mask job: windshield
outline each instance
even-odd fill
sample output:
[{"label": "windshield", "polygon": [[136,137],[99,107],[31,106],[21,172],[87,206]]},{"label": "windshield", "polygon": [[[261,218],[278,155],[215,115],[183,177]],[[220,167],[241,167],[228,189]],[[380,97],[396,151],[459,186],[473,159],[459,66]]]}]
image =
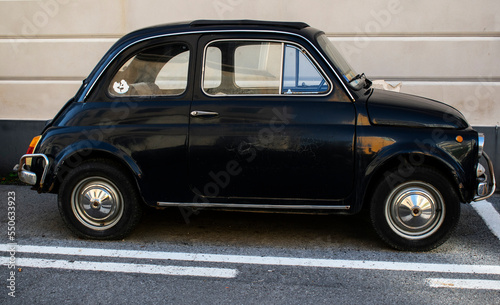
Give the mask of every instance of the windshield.
[{"label": "windshield", "polygon": [[328,57],[330,61],[337,69],[342,75],[342,76],[349,84],[353,89],[358,90],[362,88],[365,84],[365,79],[364,74],[358,75],[345,59],[342,56],[325,34],[318,35],[317,40],[320,46],[324,52]]}]

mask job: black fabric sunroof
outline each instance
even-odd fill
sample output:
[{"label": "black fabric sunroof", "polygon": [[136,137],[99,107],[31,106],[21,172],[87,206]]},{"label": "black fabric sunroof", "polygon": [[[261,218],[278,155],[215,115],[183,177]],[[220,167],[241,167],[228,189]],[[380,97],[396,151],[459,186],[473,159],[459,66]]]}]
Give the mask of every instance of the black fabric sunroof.
[{"label": "black fabric sunroof", "polygon": [[251,25],[260,26],[267,26],[286,27],[298,29],[303,29],[301,28],[309,27],[309,25],[303,22],[297,22],[275,21],[248,20],[197,20],[190,23],[190,27],[206,26],[229,25],[240,25],[253,26]]}]

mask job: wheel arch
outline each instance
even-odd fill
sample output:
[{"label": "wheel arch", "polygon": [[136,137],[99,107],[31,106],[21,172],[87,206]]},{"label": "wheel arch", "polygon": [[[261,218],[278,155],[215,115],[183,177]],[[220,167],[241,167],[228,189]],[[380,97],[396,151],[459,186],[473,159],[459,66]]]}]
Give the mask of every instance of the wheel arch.
[{"label": "wheel arch", "polygon": [[54,159],[54,163],[52,181],[49,191],[53,193],[57,193],[60,185],[71,169],[75,168],[81,164],[93,160],[104,160],[113,163],[118,166],[127,173],[137,187],[140,194],[140,181],[142,178],[142,171],[132,158],[124,152],[116,147],[106,143],[94,141],[82,141],[80,142],[76,142],[62,150]]},{"label": "wheel arch", "polygon": [[[461,201],[465,203],[464,195],[461,189],[463,186],[462,176],[457,168],[458,164],[453,165],[453,163],[433,155],[428,155],[418,151],[416,152],[407,152],[391,156],[390,158],[386,158],[382,161],[378,162],[376,166],[368,167],[362,186],[362,194],[358,200],[363,209],[369,209],[370,199],[381,179],[386,179],[385,174],[396,170],[402,174],[398,177],[393,177],[396,179],[400,178],[401,180],[408,176],[413,172],[412,168],[419,167],[426,167],[431,168],[437,171],[449,180],[450,184],[453,185],[453,190]],[[417,162],[414,160],[422,160]]]}]

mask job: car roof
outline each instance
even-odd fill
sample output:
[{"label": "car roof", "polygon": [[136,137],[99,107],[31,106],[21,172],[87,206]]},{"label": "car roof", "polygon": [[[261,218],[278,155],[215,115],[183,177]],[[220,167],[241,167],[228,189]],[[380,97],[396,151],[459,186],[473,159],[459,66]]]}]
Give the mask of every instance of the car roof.
[{"label": "car roof", "polygon": [[199,20],[170,23],[152,26],[140,29],[129,33],[122,37],[110,48],[85,81],[87,83],[91,83],[90,88],[82,88],[84,98],[92,88],[94,83],[99,77],[102,72],[113,59],[123,50],[136,43],[154,38],[180,34],[181,35],[193,33],[213,33],[217,32],[222,33],[226,31],[231,32],[258,32],[287,33],[305,38],[312,43],[316,34],[322,32],[317,29],[310,27],[307,23],[301,22],[275,21],[249,20],[245,19],[239,20],[204,20]]},{"label": "car roof", "polygon": [[258,29],[262,30],[266,29],[270,30],[279,28],[284,29],[292,29],[299,30],[310,26],[306,23],[302,22],[276,21],[252,20],[247,19],[235,20],[216,20],[200,19],[202,20],[187,21],[172,23],[161,24],[141,29],[142,32],[150,31],[154,32],[161,31],[168,32],[180,30],[201,30],[204,28],[211,28],[216,27],[222,29],[236,28],[241,29]]},{"label": "car roof", "polygon": [[285,27],[287,28],[300,29],[305,28],[310,26],[307,23],[301,22],[272,21],[252,20],[245,19],[243,20],[198,20],[190,22],[190,27],[214,26],[257,26],[265,28]]},{"label": "car roof", "polygon": [[203,19],[201,20],[187,21],[172,23],[162,24],[148,27],[134,31],[124,36],[123,38],[129,40],[159,35],[164,34],[185,33],[203,31],[210,31],[239,30],[246,31],[250,30],[259,31],[270,31],[293,32],[298,33],[306,29],[309,30],[314,30],[307,23],[301,22],[277,21],[250,20],[246,19],[238,20],[209,20]]}]

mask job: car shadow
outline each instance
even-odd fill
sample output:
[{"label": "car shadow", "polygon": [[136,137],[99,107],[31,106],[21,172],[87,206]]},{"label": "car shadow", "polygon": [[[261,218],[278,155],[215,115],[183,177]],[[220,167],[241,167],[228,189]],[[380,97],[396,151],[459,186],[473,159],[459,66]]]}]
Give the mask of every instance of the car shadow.
[{"label": "car shadow", "polygon": [[365,249],[382,249],[387,248],[375,233],[367,216],[363,214],[355,215],[322,215],[294,214],[208,210],[203,210],[192,213],[189,209],[170,208],[162,210],[146,209],[141,222],[129,238],[138,239],[142,242],[170,242],[188,245],[235,246],[306,248],[330,248],[335,247]]}]

